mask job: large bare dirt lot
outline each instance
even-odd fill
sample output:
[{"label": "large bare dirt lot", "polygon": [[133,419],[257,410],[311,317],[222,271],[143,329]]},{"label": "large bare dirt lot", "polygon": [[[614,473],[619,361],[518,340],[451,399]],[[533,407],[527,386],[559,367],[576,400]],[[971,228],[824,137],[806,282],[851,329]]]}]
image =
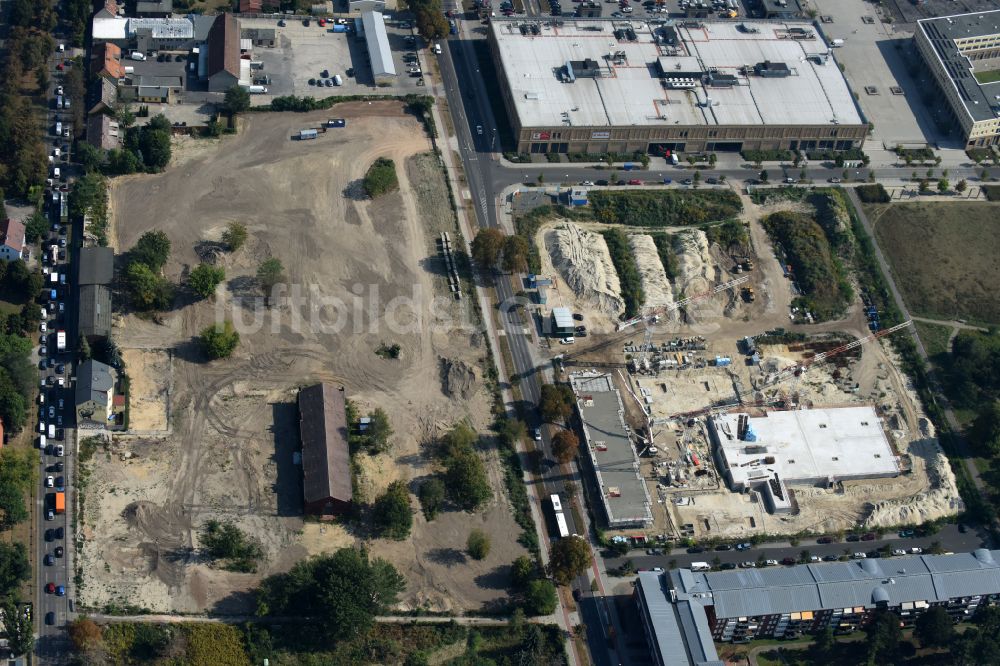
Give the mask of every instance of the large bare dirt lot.
[{"label": "large bare dirt lot", "polygon": [[[441,171],[418,122],[394,103],[344,105],[318,114],[265,114],[249,117],[236,138],[183,144],[175,164],[163,174],[115,180],[112,198],[118,247],[128,249],[145,230],[163,229],[174,246],[165,274],[175,282],[202,259],[224,265],[228,278],[213,301],[191,302],[180,295],[174,309],[153,320],[124,315],[115,333],[128,364],[143,430],[157,430],[165,419],[170,433],[120,435],[92,459],[84,509],[81,605],[99,608],[110,602],[132,603],[158,611],[250,611],[249,591],[263,575],[285,570],[302,557],[364,541],[374,554],[390,559],[410,581],[402,603],[407,607],[476,609],[505,595],[506,564],[523,552],[503,492],[496,455],[485,452],[498,499],[477,516],[447,511],[429,526],[418,512],[411,538],[398,543],[374,539],[348,524],[317,524],[302,519],[301,469],[292,457],[298,446],[296,390],[319,379],[342,385],[363,414],[377,405],[388,411],[394,431],[392,452],[374,458],[362,453],[358,483],[362,497],[370,500],[396,478],[417,482],[434,470],[423,445],[462,418],[482,430],[489,418],[489,397],[478,368],[487,352],[462,303],[450,297],[433,238],[454,224]],[[198,531],[208,518],[231,520],[262,542],[268,558],[258,574],[235,574],[212,568],[198,556]],[[233,318],[241,332],[241,344],[231,359],[205,363],[192,338],[221,317]],[[380,155],[394,159],[400,190],[372,202],[356,196],[357,182]],[[273,298],[269,308],[259,302],[252,278],[261,259],[280,258],[287,272],[289,297]],[[484,527],[493,537],[493,550],[483,562],[467,561],[461,553],[471,527]],[[249,227],[247,246],[232,254],[220,251],[219,240],[227,222],[237,220]],[[298,129],[316,125],[330,115],[346,117],[348,126],[303,143],[289,139]],[[446,362],[468,365],[462,386],[444,385]],[[399,360],[382,359],[374,353],[381,343],[401,345]],[[157,398],[169,401],[169,416],[155,405]]]},{"label": "large bare dirt lot", "polygon": [[869,207],[868,211],[879,243],[891,263],[896,282],[903,291],[908,307],[915,315],[944,319],[967,319],[989,324],[1000,322],[1000,301],[995,288],[1000,276],[1000,260],[990,239],[996,238],[1000,230],[1000,204],[985,202],[959,202],[937,203],[922,202],[889,204]]}]

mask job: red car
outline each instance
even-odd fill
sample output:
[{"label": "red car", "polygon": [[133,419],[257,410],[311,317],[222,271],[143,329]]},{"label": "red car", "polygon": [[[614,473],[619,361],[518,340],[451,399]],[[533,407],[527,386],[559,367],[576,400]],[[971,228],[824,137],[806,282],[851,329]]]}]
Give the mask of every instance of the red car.
[{"label": "red car", "polygon": [[54,583],[51,582],[46,585],[45,590],[46,592],[50,594],[54,594],[55,593],[56,587]]},{"label": "red car", "polygon": [[321,27],[325,27],[326,23],[326,21],[324,18],[320,18],[318,21],[319,26]]},{"label": "red car", "polygon": [[638,179],[630,179],[628,182],[629,185],[642,185],[642,181]]}]

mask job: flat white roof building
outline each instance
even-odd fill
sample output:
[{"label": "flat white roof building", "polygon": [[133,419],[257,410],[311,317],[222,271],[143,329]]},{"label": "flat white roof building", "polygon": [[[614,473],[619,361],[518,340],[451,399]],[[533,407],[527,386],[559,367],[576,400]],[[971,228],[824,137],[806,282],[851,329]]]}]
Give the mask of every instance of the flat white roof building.
[{"label": "flat white roof building", "polygon": [[[862,143],[868,127],[829,48],[814,26],[806,22],[667,21],[662,24],[639,20],[567,19],[558,23],[494,18],[489,29],[495,61],[506,85],[505,100],[518,129],[528,128],[527,142],[553,142],[555,138],[597,142],[618,139],[612,128],[640,128],[650,143],[694,143],[693,138],[739,150],[748,138],[755,148],[775,143],[775,147],[790,147],[782,139],[815,143],[814,148],[846,149]],[[762,126],[801,129],[798,133],[767,132]],[[583,134],[572,133],[572,128],[586,128]],[[694,127],[707,129],[704,133],[691,133]],[[698,150],[720,149],[698,144]]]},{"label": "flat white roof building", "polygon": [[[709,429],[716,447],[716,459],[732,490],[742,491],[747,488],[767,484],[776,492],[782,484],[829,484],[844,480],[898,476],[900,470],[897,458],[886,437],[880,420],[872,406],[840,408],[782,411],[773,411],[762,417],[750,417],[744,413],[733,413],[714,416],[709,419]],[[768,482],[775,479],[778,487]]]},{"label": "flat white roof building", "polygon": [[361,16],[372,72],[376,82],[396,76],[396,71],[385,25],[383,15],[375,11],[364,11]]}]

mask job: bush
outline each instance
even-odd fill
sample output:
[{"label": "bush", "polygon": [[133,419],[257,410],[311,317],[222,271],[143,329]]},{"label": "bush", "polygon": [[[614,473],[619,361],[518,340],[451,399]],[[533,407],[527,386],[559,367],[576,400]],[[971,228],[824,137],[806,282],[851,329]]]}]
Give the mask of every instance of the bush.
[{"label": "bush", "polygon": [[574,459],[579,449],[579,439],[571,430],[560,430],[552,439],[552,447],[555,458],[562,463],[567,463]]},{"label": "bush", "polygon": [[660,259],[665,271],[667,278],[671,280],[675,279],[679,273],[679,267],[677,258],[677,254],[674,249],[674,236],[663,233],[656,233],[651,235],[654,241]]},{"label": "bush", "polygon": [[819,150],[807,151],[806,154],[809,160],[834,161],[841,165],[843,160],[856,161],[861,161],[867,163],[868,159],[867,155],[859,148],[851,148],[851,149],[839,151],[835,150]]},{"label": "bush", "polygon": [[259,561],[263,558],[264,553],[260,542],[249,536],[230,522],[222,522],[212,519],[204,524],[201,536],[201,544],[209,556],[215,559],[227,561],[223,567],[227,570],[237,572],[255,572]]},{"label": "bush", "polygon": [[575,398],[571,388],[565,384],[542,384],[539,406],[542,418],[548,422],[566,422],[572,414]]},{"label": "bush", "polygon": [[146,232],[140,237],[129,253],[129,257],[132,262],[138,262],[146,265],[154,273],[159,273],[168,260],[171,250],[171,242],[163,231],[156,230]]},{"label": "bush", "polygon": [[614,265],[620,281],[622,297],[625,303],[624,317],[628,319],[637,315],[645,301],[645,296],[642,287],[640,274],[625,233],[618,229],[609,229],[601,232],[606,242]]},{"label": "bush", "polygon": [[782,149],[774,149],[772,150],[745,150],[741,152],[742,158],[749,162],[755,163],[767,161],[792,161],[795,155],[793,151]]},{"label": "bush", "polygon": [[419,499],[425,518],[429,521],[433,520],[441,510],[443,506],[445,494],[445,488],[444,484],[440,479],[432,478],[422,483],[419,490]]},{"label": "bush", "polygon": [[982,185],[981,188],[988,201],[995,202],[1000,200],[1000,185]]},{"label": "bush", "polygon": [[524,603],[524,610],[527,615],[535,616],[548,615],[554,612],[557,604],[557,593],[556,588],[550,580],[543,579],[529,581],[525,594]]},{"label": "bush", "polygon": [[796,281],[804,293],[802,304],[820,319],[831,319],[843,311],[849,295],[845,290],[845,283],[842,268],[834,259],[828,238],[819,224],[806,215],[787,211],[780,211],[770,215],[762,221],[773,242],[780,243],[784,253],[784,260],[792,266]]},{"label": "bush", "polygon": [[400,540],[404,539],[409,536],[413,520],[409,497],[409,493],[406,483],[402,481],[396,481],[391,483],[384,493],[376,499],[372,511],[373,521],[380,536]]},{"label": "bush", "polygon": [[398,189],[398,180],[394,163],[391,159],[380,157],[371,165],[363,179],[363,186],[364,190],[369,197],[375,198],[381,195]]},{"label": "bush", "polygon": [[737,193],[727,190],[705,190],[652,190],[648,191],[594,190],[589,193],[589,201],[595,217],[603,223],[654,227],[692,225],[714,222],[736,217],[743,208]]},{"label": "bush", "polygon": [[229,357],[239,344],[240,338],[231,321],[226,320],[222,325],[209,326],[202,331],[199,340],[204,353],[211,359],[219,359]]},{"label": "bush", "polygon": [[481,529],[473,529],[470,533],[467,540],[467,551],[473,559],[482,560],[488,555],[491,547],[491,542],[488,536]]},{"label": "bush", "polygon": [[227,245],[229,251],[234,252],[241,248],[246,242],[248,235],[246,226],[238,222],[230,222],[222,235],[222,242]]},{"label": "bush", "polygon": [[449,498],[464,510],[473,511],[477,509],[492,497],[492,491],[481,459],[472,446],[478,439],[477,433],[465,424],[460,424],[452,429],[443,439],[441,447],[445,466],[444,479],[447,494]]},{"label": "bush", "polygon": [[867,184],[856,186],[855,190],[860,200],[865,203],[889,203],[891,200],[890,196],[881,183]]},{"label": "bush", "polygon": [[213,295],[217,286],[225,280],[225,272],[223,268],[202,263],[192,270],[188,276],[188,285],[194,292],[203,298],[207,298]]}]

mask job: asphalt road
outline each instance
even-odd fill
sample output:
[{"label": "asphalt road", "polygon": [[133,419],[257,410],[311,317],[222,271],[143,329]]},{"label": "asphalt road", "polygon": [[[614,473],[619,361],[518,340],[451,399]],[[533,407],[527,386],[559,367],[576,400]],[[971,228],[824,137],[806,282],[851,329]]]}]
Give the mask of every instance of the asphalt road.
[{"label": "asphalt road", "polygon": [[[72,612],[72,520],[72,481],[75,477],[74,453],[75,449],[73,371],[77,318],[72,283],[76,276],[73,264],[78,256],[75,240],[80,234],[61,224],[60,205],[47,194],[46,205],[51,229],[41,246],[48,259],[44,264],[49,270],[65,276],[65,284],[58,277],[54,285],[47,280],[45,290],[57,289],[56,299],[45,298],[46,330],[38,340],[45,343],[46,355],[39,355],[39,371],[45,403],[40,405],[40,422],[54,426],[56,437],[47,437],[46,448],[39,450],[39,476],[42,487],[36,505],[35,567],[37,586],[34,605],[37,628],[36,656],[39,664],[62,663],[72,649],[64,628]],[[62,73],[55,68],[63,54],[56,52],[50,60],[50,105],[46,115],[44,144],[50,156],[58,146],[64,154],[63,144],[72,144],[72,138],[54,136],[54,121],[67,121],[70,115],[54,108],[56,86],[62,85]],[[49,167],[60,166],[63,183],[70,189],[74,167],[59,155]],[[67,512],[48,517],[48,511],[53,508],[55,494],[62,488],[65,493]],[[57,330],[67,331],[67,350],[59,353],[56,343]],[[63,587],[64,595],[47,592],[48,583]],[[51,246],[56,246],[56,262],[51,261]],[[58,446],[64,447],[64,456],[56,456]],[[54,487],[46,487],[50,476]],[[54,186],[59,187],[60,181],[54,178]],[[84,100],[71,100],[77,105]],[[48,556],[53,564],[45,564]],[[61,364],[64,371],[56,372]]]},{"label": "asphalt road", "polygon": [[946,552],[969,552],[981,547],[989,547],[988,534],[970,528],[963,534],[956,525],[946,525],[936,535],[902,539],[895,533],[887,534],[884,538],[871,541],[841,541],[822,545],[815,539],[803,539],[798,546],[792,546],[787,543],[763,544],[746,551],[732,550],[720,551],[709,548],[699,553],[689,553],[681,547],[660,555],[649,555],[646,550],[632,551],[628,556],[606,558],[605,563],[609,569],[620,567],[626,560],[631,560],[637,570],[688,566],[692,562],[712,562],[717,556],[721,563],[739,564],[748,561],[756,562],[760,557],[780,561],[786,558],[798,559],[805,550],[809,555],[818,557],[851,555],[857,552],[868,554],[885,547],[908,550],[917,546],[928,553],[935,542]]},{"label": "asphalt road", "polygon": [[[498,138],[487,95],[472,45],[467,39],[448,40],[439,61],[468,185],[479,227],[502,227],[496,206],[500,192],[520,176],[502,168],[491,153],[497,146]],[[510,280],[519,276],[498,275],[496,280],[497,298],[501,305],[501,326],[515,366],[509,370],[518,375],[523,400],[536,408],[540,397],[541,377],[530,350],[530,328],[534,323],[524,317],[520,311],[506,305],[515,303],[515,291]],[[591,629],[587,634],[592,661],[599,666],[610,666],[621,662],[598,627],[607,627],[612,621],[610,615],[612,611],[604,598],[592,596],[589,578],[582,574],[571,584],[579,598],[578,607],[583,623]],[[567,478],[566,472],[558,465],[543,465],[542,478],[545,497],[561,492]],[[549,428],[543,427],[542,440],[536,443],[546,460],[553,460]],[[585,527],[576,525],[571,512],[565,514],[570,533],[585,534]],[[546,500],[544,510],[547,521],[552,519],[551,507]],[[531,429],[543,426],[538,419],[528,424]]]}]

